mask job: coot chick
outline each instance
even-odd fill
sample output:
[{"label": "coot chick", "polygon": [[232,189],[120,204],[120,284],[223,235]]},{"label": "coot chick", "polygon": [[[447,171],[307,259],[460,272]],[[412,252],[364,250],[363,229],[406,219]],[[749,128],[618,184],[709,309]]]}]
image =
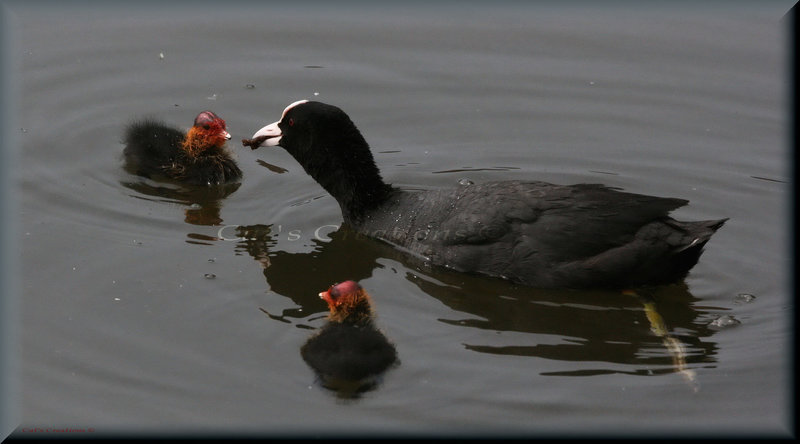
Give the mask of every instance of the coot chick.
[{"label": "coot chick", "polygon": [[311,368],[325,381],[362,381],[379,375],[397,361],[397,354],[395,348],[374,324],[374,314],[370,297],[360,285],[353,281],[347,281],[332,286],[318,295],[329,305],[328,322],[319,332],[310,338],[301,348],[301,355]]},{"label": "coot chick", "polygon": [[337,107],[317,102],[302,100],[291,104],[284,110],[280,120],[261,129],[248,141],[253,149],[262,146],[280,146],[287,150],[319,184],[338,201],[345,222],[360,233],[384,240],[421,257],[428,262],[455,270],[504,278],[520,284],[543,288],[605,288],[620,289],[672,283],[683,279],[697,262],[705,244],[726,219],[691,222],[678,221],[668,216],[669,212],[688,203],[684,199],[656,197],[623,192],[598,184],[557,185],[538,181],[500,181],[418,192],[397,189],[383,181],[366,141],[349,117]]},{"label": "coot chick", "polygon": [[196,116],[192,128],[185,134],[180,130],[153,119],[145,119],[132,123],[126,128],[124,142],[126,146],[123,151],[127,168],[139,175],[155,178],[162,177],[193,185],[216,185],[238,181],[243,174],[225,147],[225,142],[232,137],[227,131],[225,121],[210,111],[203,111]]}]

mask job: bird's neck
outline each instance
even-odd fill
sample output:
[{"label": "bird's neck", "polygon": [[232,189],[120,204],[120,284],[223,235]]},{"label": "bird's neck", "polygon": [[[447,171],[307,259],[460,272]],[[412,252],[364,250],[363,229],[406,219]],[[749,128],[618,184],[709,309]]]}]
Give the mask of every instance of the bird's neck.
[{"label": "bird's neck", "polygon": [[366,326],[372,324],[373,312],[369,300],[365,295],[357,300],[344,302],[344,304],[332,309],[329,315],[329,321],[360,326]]},{"label": "bird's neck", "polygon": [[345,222],[351,225],[358,225],[368,213],[378,207],[387,200],[393,188],[382,180],[379,175],[370,177],[360,173],[355,176],[341,178],[337,182],[322,185],[338,202]]},{"label": "bird's neck", "polygon": [[197,157],[204,154],[216,152],[223,146],[226,139],[209,135],[208,132],[193,126],[187,133],[182,144],[183,151],[190,157]]},{"label": "bird's neck", "polygon": [[376,165],[366,142],[357,133],[352,136],[355,140],[340,142],[345,147],[353,146],[353,149],[336,149],[346,158],[339,158],[336,164],[331,161],[323,160],[316,164],[312,162],[301,162],[309,174],[329,193],[335,198],[339,205],[346,223],[353,225],[358,225],[368,213],[379,206],[388,199],[394,188],[390,185],[384,182]]}]

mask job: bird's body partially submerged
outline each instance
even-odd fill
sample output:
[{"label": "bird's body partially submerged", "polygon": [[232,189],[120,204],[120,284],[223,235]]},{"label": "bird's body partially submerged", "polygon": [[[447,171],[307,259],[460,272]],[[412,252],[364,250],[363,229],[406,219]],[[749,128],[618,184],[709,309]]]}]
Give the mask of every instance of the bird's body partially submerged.
[{"label": "bird's body partially submerged", "polygon": [[383,334],[374,326],[374,314],[369,296],[360,285],[351,280],[332,286],[320,295],[329,305],[328,323],[302,346],[301,353],[304,360],[323,378],[347,381],[359,381],[379,375],[397,362],[397,355],[394,347]]},{"label": "bird's body partially submerged", "polygon": [[387,241],[419,255],[428,262],[459,271],[484,274],[539,288],[623,288],[671,283],[683,279],[698,260],[704,245],[724,221],[680,222],[667,216],[668,211],[684,205],[687,201],[625,193],[597,184],[563,186],[542,182],[505,181],[466,185],[453,189],[393,193],[377,211],[370,211],[353,225],[361,232]]}]

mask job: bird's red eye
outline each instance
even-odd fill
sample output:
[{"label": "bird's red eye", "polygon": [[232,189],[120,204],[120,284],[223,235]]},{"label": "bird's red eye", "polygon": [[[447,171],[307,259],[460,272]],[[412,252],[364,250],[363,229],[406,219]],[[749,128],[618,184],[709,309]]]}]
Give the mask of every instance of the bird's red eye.
[{"label": "bird's red eye", "polygon": [[288,122],[288,123],[290,127],[294,125],[294,121],[293,118],[290,118]]}]

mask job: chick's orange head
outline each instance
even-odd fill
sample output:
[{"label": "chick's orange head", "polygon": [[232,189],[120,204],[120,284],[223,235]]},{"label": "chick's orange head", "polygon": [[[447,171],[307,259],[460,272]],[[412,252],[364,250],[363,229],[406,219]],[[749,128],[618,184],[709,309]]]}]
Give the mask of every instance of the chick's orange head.
[{"label": "chick's orange head", "polygon": [[333,309],[342,304],[342,303],[355,297],[362,288],[356,281],[346,281],[344,282],[332,285],[329,289],[319,294],[320,297],[327,302],[330,308]]},{"label": "chick's orange head", "polygon": [[213,147],[220,147],[232,137],[227,131],[226,122],[211,111],[203,111],[196,116],[193,126],[188,132],[184,146],[188,152],[198,152]]}]

